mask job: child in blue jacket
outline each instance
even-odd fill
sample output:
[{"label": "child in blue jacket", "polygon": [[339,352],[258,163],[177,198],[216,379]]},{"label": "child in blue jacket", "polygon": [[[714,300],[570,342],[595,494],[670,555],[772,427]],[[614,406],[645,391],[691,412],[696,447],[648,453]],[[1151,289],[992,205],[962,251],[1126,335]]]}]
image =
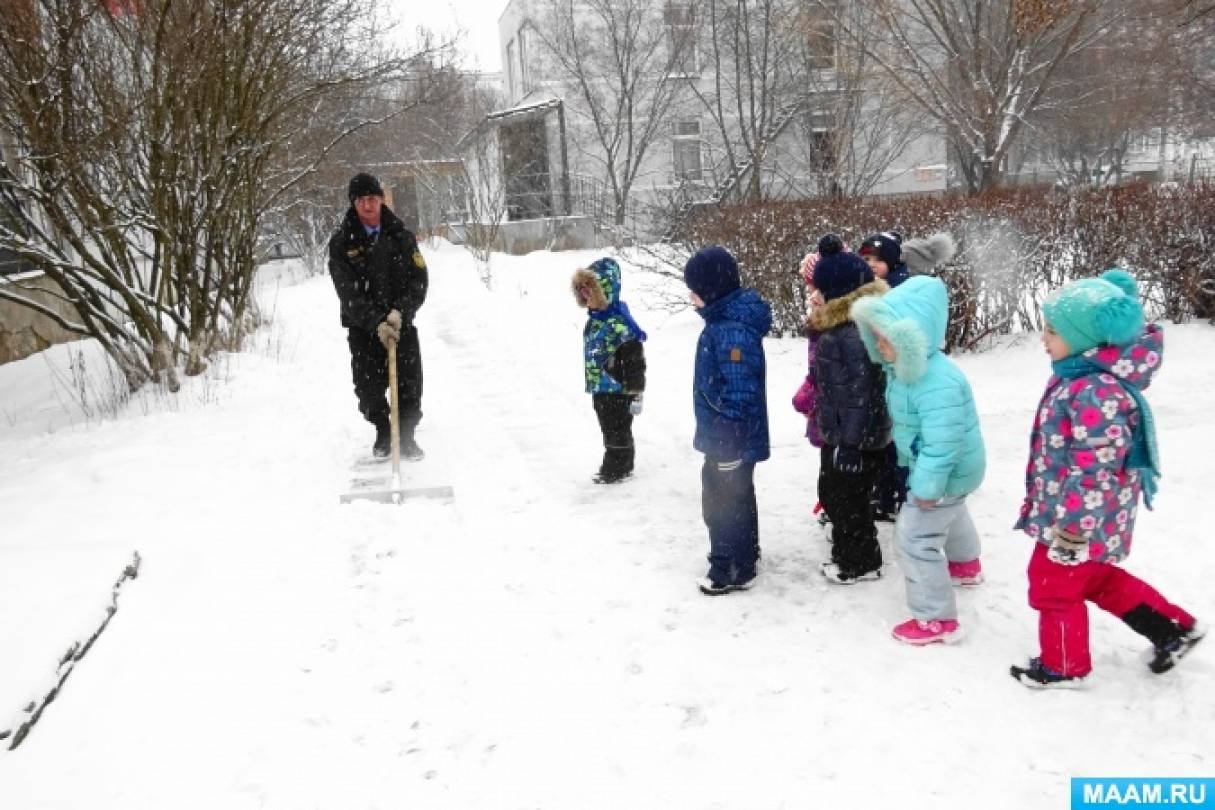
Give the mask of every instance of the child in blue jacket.
[{"label": "child in blue jacket", "polygon": [[592,479],[597,484],[613,484],[628,478],[634,470],[635,450],[632,432],[633,417],[641,412],[646,370],[643,343],[647,336],[634,319],[624,301],[620,299],[621,273],[616,261],[605,257],[575,272],[571,284],[577,303],[588,310],[588,319],[583,331],[585,385],[592,398],[602,435],[605,451],[599,471]]},{"label": "child in blue jacket", "polygon": [[948,317],[948,294],[944,283],[933,277],[915,276],[881,296],[859,299],[850,311],[872,360],[883,363],[886,373],[886,398],[900,465],[908,467],[908,498],[896,521],[896,551],[905,577],[911,618],[892,629],[895,639],[914,645],[956,641],[962,634],[951,584],[972,585],[981,582],[980,541],[964,499],[980,485],[985,472],[985,450],[972,391],[961,369],[939,349],[944,341]]},{"label": "child in blue jacket", "polygon": [[684,279],[691,292],[691,301],[705,321],[696,349],[693,390],[696,425],[693,447],[705,455],[702,471],[702,514],[710,536],[709,573],[697,583],[704,594],[713,595],[749,589],[754,583],[759,555],[758,513],[753,482],[755,464],[770,457],[766,394],[766,363],[762,340],[771,327],[771,308],[754,289],[742,287],[737,262],[725,248],[711,245],[694,254],[685,265]]}]

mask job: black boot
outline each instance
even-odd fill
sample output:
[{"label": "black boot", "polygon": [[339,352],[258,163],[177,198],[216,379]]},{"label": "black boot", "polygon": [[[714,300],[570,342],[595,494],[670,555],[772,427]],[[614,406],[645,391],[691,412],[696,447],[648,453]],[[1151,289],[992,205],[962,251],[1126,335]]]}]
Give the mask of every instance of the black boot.
[{"label": "black boot", "polygon": [[633,447],[626,448],[608,448],[605,452],[600,471],[591,479],[595,484],[614,484],[631,476],[633,471],[635,451]]},{"label": "black boot", "polygon": [[1198,625],[1185,629],[1145,604],[1140,604],[1125,614],[1122,619],[1131,629],[1147,638],[1153,645],[1147,656],[1147,663],[1151,673],[1160,674],[1169,671],[1205,636],[1205,628]]},{"label": "black boot", "polygon": [[417,461],[422,459],[426,456],[424,452],[417,443],[412,433],[408,433],[401,436],[400,447],[401,457],[408,461]]},{"label": "black boot", "polygon": [[1165,646],[1181,635],[1181,629],[1171,620],[1145,604],[1140,604],[1122,616],[1122,620],[1134,631],[1151,641],[1155,647]]},{"label": "black boot", "polygon": [[389,456],[391,451],[391,431],[390,424],[386,421],[380,423],[376,423],[376,438],[372,448],[373,456],[377,458],[385,458]]}]

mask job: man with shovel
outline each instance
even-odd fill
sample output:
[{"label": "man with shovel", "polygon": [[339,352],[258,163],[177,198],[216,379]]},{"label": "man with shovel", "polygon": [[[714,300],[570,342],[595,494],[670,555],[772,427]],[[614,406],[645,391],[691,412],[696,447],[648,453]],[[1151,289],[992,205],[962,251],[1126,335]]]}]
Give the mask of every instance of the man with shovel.
[{"label": "man with shovel", "polygon": [[415,461],[424,456],[413,435],[422,415],[421,406],[423,379],[419,342],[413,319],[425,300],[428,286],[428,270],[413,235],[384,202],[384,194],[378,179],[367,173],[356,174],[349,182],[348,197],[351,204],[343,220],[329,241],[329,271],[341,303],[341,324],[347,327],[354,387],[361,414],[377,428],[373,452],[376,457],[388,457],[391,452],[390,410],[385,394],[389,381],[387,358],[390,347],[395,348],[400,421],[400,456]]}]

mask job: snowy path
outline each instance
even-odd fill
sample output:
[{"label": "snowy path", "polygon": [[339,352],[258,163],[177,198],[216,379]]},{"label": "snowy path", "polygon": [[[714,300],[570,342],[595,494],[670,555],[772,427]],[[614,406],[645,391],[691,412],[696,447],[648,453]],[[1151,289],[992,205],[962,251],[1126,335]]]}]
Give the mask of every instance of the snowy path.
[{"label": "snowy path", "polygon": [[[581,314],[570,302],[565,279],[586,254],[495,258],[495,291],[485,291],[463,252],[427,249],[433,292],[419,320],[426,371],[425,415],[418,438],[430,457],[415,474],[455,485],[457,502],[338,506],[351,457],[371,443],[349,391],[347,356],[327,278],[268,292],[276,320],[254,351],[227,360],[220,381],[194,380],[176,408],[46,432],[0,433],[1,560],[25,560],[27,572],[46,570],[42,544],[55,548],[55,564],[139,548],[145,571],[126,590],[116,619],[22,749],[0,755],[0,806],[26,808],[527,808],[1060,807],[1074,775],[1210,775],[1215,741],[1214,657],[1203,651],[1170,678],[1151,678],[1136,659],[1142,645],[1119,622],[1093,616],[1096,685],[1086,694],[1033,694],[1011,682],[1006,666],[1033,647],[1034,617],[1023,601],[1027,541],[1011,533],[1028,420],[1047,366],[1032,345],[962,359],[978,393],[993,467],[972,508],[986,544],[987,586],[959,595],[969,640],[952,648],[909,649],[888,639],[889,626],[905,617],[901,582],[893,564],[882,582],[841,590],[816,574],[827,549],[807,523],[815,463],[788,403],[805,363],[802,341],[768,341],[774,457],[757,472],[764,550],[761,585],[751,592],[709,600],[694,589],[707,552],[687,390],[698,317],[648,311],[636,276],[626,276],[625,295],[649,332],[650,386],[637,428],[638,476],[617,488],[589,484],[601,448],[594,416],[578,375]],[[1186,510],[1201,502],[1206,465],[1185,457],[1185,446],[1215,445],[1209,418],[1215,396],[1209,373],[1187,375],[1215,345],[1209,328],[1180,328],[1156,400],[1169,478],[1131,566],[1195,611],[1214,618],[1215,551],[1188,522]]]}]

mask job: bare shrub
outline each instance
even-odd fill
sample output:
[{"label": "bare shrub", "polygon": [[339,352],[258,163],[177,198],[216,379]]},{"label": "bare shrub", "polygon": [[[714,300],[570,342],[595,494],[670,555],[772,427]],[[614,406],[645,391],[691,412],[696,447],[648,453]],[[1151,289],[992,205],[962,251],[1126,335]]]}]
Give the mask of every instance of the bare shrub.
[{"label": "bare shrub", "polygon": [[705,211],[686,227],[681,243],[688,251],[706,244],[722,244],[738,256],[747,283],[756,287],[773,305],[775,331],[787,335],[799,334],[804,316],[804,288],[798,273],[799,261],[825,232],[838,232],[853,246],[871,232],[893,228],[909,239],[947,229],[958,243],[958,254],[938,272],[951,292],[951,320],[946,344],[951,348],[974,349],[993,335],[1042,327],[1038,307],[1047,292],[1066,282],[1096,274],[1112,266],[1124,266],[1137,277],[1149,316],[1177,321],[1193,318],[1215,321],[1215,261],[1211,249],[1215,234],[1215,184],[1202,182],[1178,187],[1139,184],[1115,187],[1061,190],[1038,188],[1000,189],[975,197],[935,196],[835,199],[750,204]]}]

